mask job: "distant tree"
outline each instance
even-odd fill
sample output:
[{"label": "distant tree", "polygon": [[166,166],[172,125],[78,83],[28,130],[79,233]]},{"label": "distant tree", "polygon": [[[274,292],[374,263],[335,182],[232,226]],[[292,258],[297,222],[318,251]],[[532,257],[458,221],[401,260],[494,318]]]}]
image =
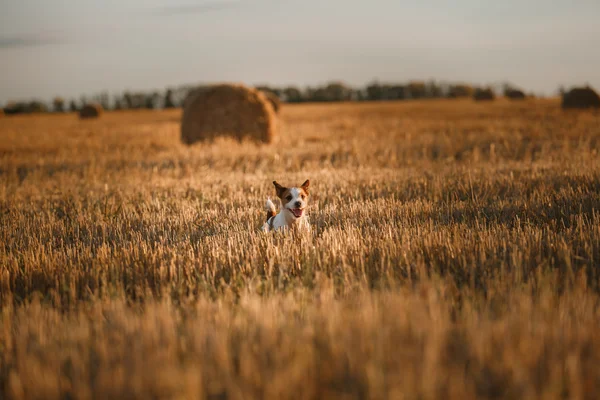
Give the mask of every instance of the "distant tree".
[{"label": "distant tree", "polygon": [[377,82],[373,82],[366,87],[367,99],[373,101],[378,100],[382,100],[383,98],[383,89],[381,85]]},{"label": "distant tree", "polygon": [[65,101],[63,98],[59,97],[55,97],[53,100],[53,108],[55,112],[61,113],[65,111]]},{"label": "distant tree", "polygon": [[78,107],[75,101],[76,100],[71,100],[69,104],[69,110],[72,112],[76,112],[78,111]]},{"label": "distant tree", "polygon": [[155,92],[145,95],[144,106],[148,109],[154,109],[158,107],[158,101],[160,100],[160,96],[158,92]]},{"label": "distant tree", "polygon": [[31,113],[43,113],[48,112],[48,108],[46,104],[42,102],[37,100],[32,100],[34,101],[29,102],[26,107],[26,112]]},{"label": "distant tree", "polygon": [[21,102],[19,102],[9,101],[4,107],[4,113],[8,115],[15,114],[19,114],[27,112],[27,108],[25,103]]},{"label": "distant tree", "polygon": [[102,106],[104,110],[108,110],[110,107],[110,98],[108,92],[102,92],[94,97],[95,102],[96,102]]},{"label": "distant tree", "polygon": [[169,88],[166,92],[164,102],[164,108],[173,108],[175,107],[175,103],[173,99],[173,90]]},{"label": "distant tree", "polygon": [[130,109],[134,108],[133,105],[133,97],[130,92],[125,92],[123,95],[124,102],[125,104],[125,108]]},{"label": "distant tree", "polygon": [[354,101],[364,101],[366,98],[366,96],[363,90],[361,89],[353,89],[351,95],[351,100]]},{"label": "distant tree", "polygon": [[122,110],[123,108],[122,100],[118,97],[115,97],[114,104],[114,110]]},{"label": "distant tree", "polygon": [[431,98],[437,98],[442,97],[443,93],[441,86],[440,86],[433,80],[432,80],[427,83],[426,88],[426,97]]},{"label": "distant tree", "polygon": [[298,88],[294,87],[288,87],[283,90],[283,92],[285,101],[292,103],[296,103],[301,102],[303,101],[303,97],[302,93]]},{"label": "distant tree", "polygon": [[471,97],[473,95],[474,91],[472,86],[465,84],[454,84],[449,86],[448,93],[448,97],[453,98],[467,97]]},{"label": "distant tree", "polygon": [[473,96],[473,99],[477,101],[490,101],[495,99],[495,94],[492,88],[491,87],[487,87],[485,88],[479,88],[475,89]]},{"label": "distant tree", "polygon": [[345,84],[341,82],[331,82],[324,88],[326,101],[347,101],[351,99],[352,89]]},{"label": "distant tree", "polygon": [[323,102],[328,101],[327,98],[327,94],[324,88],[316,88],[308,87],[305,91],[305,97],[307,101],[314,102]]},{"label": "distant tree", "polygon": [[124,92],[123,97],[122,105],[127,109],[135,109],[146,108],[148,105],[147,95],[143,93],[139,93]]},{"label": "distant tree", "polygon": [[405,99],[407,95],[407,90],[405,86],[399,85],[390,85],[392,86],[385,85],[383,89],[385,99],[396,100],[398,100]]},{"label": "distant tree", "polygon": [[134,109],[138,109],[145,108],[147,104],[147,95],[143,93],[135,93],[133,96],[133,107]]},{"label": "distant tree", "polygon": [[526,98],[526,97],[525,93],[521,90],[506,82],[503,86],[503,95],[508,98],[510,99],[517,100],[521,100]]},{"label": "distant tree", "polygon": [[148,95],[144,95],[144,101],[143,99],[144,108],[149,109],[154,109],[154,100],[152,94],[146,94]]},{"label": "distant tree", "polygon": [[373,83],[368,85],[367,85],[365,89],[366,95],[366,99],[371,101],[380,100],[381,98],[381,88],[379,84],[377,83]]},{"label": "distant tree", "polygon": [[418,99],[426,97],[426,86],[425,82],[417,81],[412,81],[408,84],[407,88],[410,98],[414,99]]}]

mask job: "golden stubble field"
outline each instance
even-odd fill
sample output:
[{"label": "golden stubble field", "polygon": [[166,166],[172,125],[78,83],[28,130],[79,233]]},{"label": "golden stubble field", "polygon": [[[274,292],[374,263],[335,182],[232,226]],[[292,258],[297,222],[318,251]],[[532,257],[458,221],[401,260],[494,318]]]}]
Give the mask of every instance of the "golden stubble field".
[{"label": "golden stubble field", "polygon": [[[0,118],[0,398],[15,399],[281,399],[378,399],[595,398],[600,392],[600,113],[561,111],[557,100],[532,100],[516,103],[501,100],[483,105],[469,101],[440,101],[284,106],[281,116],[281,139],[271,147],[230,141],[187,147],[179,142],[180,111],[111,112],[93,121],[79,121],[74,114]],[[275,193],[271,181],[294,185],[311,178],[311,235],[262,234],[258,229],[265,218],[264,200]]]}]

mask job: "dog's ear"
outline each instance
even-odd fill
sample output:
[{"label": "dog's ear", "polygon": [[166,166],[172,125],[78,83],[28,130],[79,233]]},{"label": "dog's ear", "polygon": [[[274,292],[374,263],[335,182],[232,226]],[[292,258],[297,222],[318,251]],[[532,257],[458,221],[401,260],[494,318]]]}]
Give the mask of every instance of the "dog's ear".
[{"label": "dog's ear", "polygon": [[282,186],[275,181],[273,181],[274,187],[275,185],[276,192],[278,197],[281,197],[283,194],[287,189],[287,188]]},{"label": "dog's ear", "polygon": [[308,179],[302,184],[301,188],[308,194],[309,192],[309,186],[310,182]]}]

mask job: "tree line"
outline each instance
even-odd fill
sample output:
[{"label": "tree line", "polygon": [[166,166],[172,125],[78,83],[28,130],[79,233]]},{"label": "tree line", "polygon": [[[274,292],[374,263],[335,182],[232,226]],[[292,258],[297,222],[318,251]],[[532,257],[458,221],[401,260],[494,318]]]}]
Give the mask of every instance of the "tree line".
[{"label": "tree line", "polygon": [[[385,83],[374,81],[363,87],[356,88],[341,82],[332,82],[319,86],[309,86],[302,88],[295,86],[279,87],[264,85],[256,85],[257,89],[275,94],[283,102],[292,103],[315,102],[368,101],[380,101],[421,99],[470,97],[484,89],[493,92],[501,92],[506,96],[511,97],[515,93],[519,93],[524,96],[522,91],[507,83],[488,86],[483,88],[464,83],[440,83],[433,81],[412,81],[403,84],[395,83]],[[89,97],[83,96],[79,99],[66,99],[58,96],[50,102],[44,102],[39,100],[8,102],[4,107],[4,113],[9,114],[50,112],[75,112],[81,109],[86,104],[97,103],[107,110],[154,109],[164,109],[182,107],[189,92],[205,85],[186,85],[175,88],[169,88],[161,92],[157,90],[145,92],[141,91],[136,92],[126,91],[121,94],[110,96],[107,91]]]}]

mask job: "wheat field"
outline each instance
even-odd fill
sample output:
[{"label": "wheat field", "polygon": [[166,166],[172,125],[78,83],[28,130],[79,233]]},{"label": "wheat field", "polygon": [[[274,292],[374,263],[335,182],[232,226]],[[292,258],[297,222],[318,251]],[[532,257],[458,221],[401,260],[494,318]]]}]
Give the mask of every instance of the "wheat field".
[{"label": "wheat field", "polygon": [[[268,146],[224,140],[188,147],[179,142],[181,110],[110,112],[95,120],[80,120],[73,114],[0,118],[0,399],[479,399],[554,398],[595,399],[600,388],[600,112],[563,112],[555,98],[519,102],[497,101],[486,104],[460,100],[304,105],[285,105],[280,113],[280,141]],[[272,180],[292,186],[311,178],[310,234],[264,234],[258,230],[265,218],[264,200],[275,195]]]}]

